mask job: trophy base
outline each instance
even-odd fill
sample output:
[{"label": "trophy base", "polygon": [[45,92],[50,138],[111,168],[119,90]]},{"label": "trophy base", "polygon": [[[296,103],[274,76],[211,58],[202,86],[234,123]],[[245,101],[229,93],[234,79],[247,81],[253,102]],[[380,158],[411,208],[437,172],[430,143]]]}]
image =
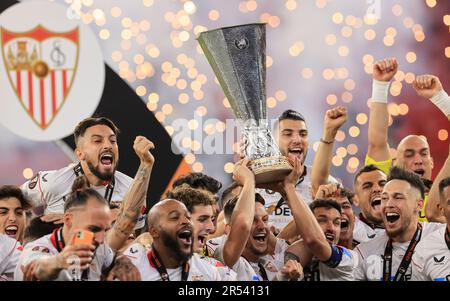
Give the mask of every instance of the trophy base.
[{"label": "trophy base", "polygon": [[257,159],[251,161],[249,167],[251,171],[255,174],[255,183],[260,184],[283,181],[284,177],[291,172],[293,168],[287,158],[283,156],[278,156],[276,157],[268,157]]}]

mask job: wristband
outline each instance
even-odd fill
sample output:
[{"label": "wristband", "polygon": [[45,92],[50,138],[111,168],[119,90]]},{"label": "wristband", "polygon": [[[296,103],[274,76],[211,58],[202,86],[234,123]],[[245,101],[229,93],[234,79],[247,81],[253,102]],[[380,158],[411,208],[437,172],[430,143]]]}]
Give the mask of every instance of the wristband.
[{"label": "wristband", "polygon": [[372,96],[371,98],[373,102],[382,103],[387,103],[388,94],[390,83],[391,82],[379,81],[374,79],[373,81],[372,88]]},{"label": "wristband", "polygon": [[434,95],[430,99],[446,116],[450,115],[450,98],[448,94],[442,89]]}]

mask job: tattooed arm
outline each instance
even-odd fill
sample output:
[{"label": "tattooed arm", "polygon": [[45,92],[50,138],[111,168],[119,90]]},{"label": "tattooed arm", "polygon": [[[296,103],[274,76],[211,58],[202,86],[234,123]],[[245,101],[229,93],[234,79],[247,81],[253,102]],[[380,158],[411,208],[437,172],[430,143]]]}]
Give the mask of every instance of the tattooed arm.
[{"label": "tattooed arm", "polygon": [[142,207],[145,203],[146,196],[150,177],[154,162],[154,157],[149,151],[154,148],[154,144],[144,137],[139,136],[135,139],[133,148],[140,159],[140,166],[132,183],[123,200],[120,212],[112,229],[107,233],[106,242],[114,251],[121,249],[124,245],[127,239],[132,232],[136,224]]}]

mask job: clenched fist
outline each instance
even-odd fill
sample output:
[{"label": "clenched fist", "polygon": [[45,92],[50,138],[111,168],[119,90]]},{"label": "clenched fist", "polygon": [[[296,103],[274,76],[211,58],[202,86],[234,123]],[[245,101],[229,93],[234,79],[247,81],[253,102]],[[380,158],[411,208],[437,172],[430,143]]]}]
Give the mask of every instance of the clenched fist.
[{"label": "clenched fist", "polygon": [[339,195],[340,191],[339,185],[335,183],[332,183],[328,184],[320,185],[315,196],[315,199],[324,199],[336,197]]},{"label": "clenched fist", "polygon": [[380,60],[376,62],[373,66],[373,79],[375,80],[388,82],[392,80],[396,73],[398,68],[398,64],[396,58],[389,58],[381,60]]},{"label": "clenched fist", "polygon": [[141,162],[142,163],[146,164],[153,165],[154,161],[155,161],[154,157],[150,152],[150,150],[154,149],[155,147],[153,143],[149,140],[146,138],[142,136],[137,136],[135,139],[133,147]]},{"label": "clenched fist", "polygon": [[334,132],[338,132],[336,131],[346,122],[348,117],[347,113],[347,109],[344,107],[340,106],[327,111],[326,112],[324,118],[324,126],[326,130],[330,130]]},{"label": "clenched fist", "polygon": [[416,77],[415,81],[413,83],[413,88],[414,88],[418,95],[428,99],[432,98],[438,92],[443,89],[442,85],[438,77],[431,75],[421,75]]}]

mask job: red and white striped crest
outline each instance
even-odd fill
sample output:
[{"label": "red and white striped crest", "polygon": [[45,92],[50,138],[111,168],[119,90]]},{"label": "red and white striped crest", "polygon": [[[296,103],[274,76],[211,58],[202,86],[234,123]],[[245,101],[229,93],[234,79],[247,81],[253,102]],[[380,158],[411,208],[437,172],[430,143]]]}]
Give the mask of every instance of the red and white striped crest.
[{"label": "red and white striped crest", "polygon": [[4,27],[0,28],[3,58],[10,82],[13,87],[20,102],[31,118],[40,128],[45,129],[49,126],[62,107],[69,93],[76,74],[78,60],[79,40],[79,32],[78,27],[66,32],[53,32],[40,25],[27,32],[12,32]]}]

